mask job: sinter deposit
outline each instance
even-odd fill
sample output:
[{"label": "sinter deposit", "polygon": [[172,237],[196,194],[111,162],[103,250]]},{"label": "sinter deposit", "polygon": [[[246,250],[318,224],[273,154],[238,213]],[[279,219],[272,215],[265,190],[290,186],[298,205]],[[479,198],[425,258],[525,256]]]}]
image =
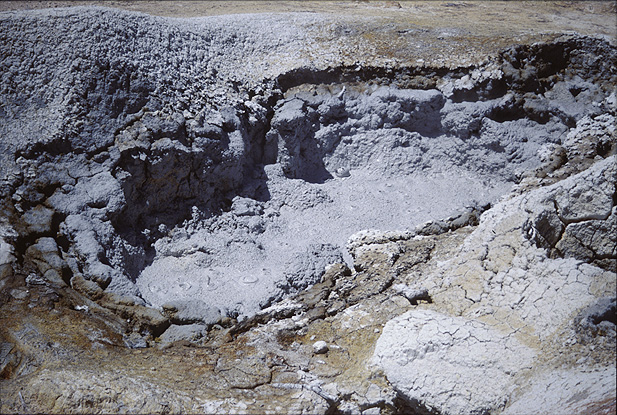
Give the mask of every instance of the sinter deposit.
[{"label": "sinter deposit", "polygon": [[361,47],[353,66],[338,53],[345,39],[324,36],[337,27],[353,39],[352,21],[314,13],[256,14],[179,19],[94,7],[0,13],[0,172],[1,176],[0,283],[3,326],[0,330],[1,412],[363,413],[615,413],[615,262],[617,257],[616,116],[617,49],[609,38],[570,34],[531,44],[514,44],[475,65],[414,66],[373,56],[370,42]]}]

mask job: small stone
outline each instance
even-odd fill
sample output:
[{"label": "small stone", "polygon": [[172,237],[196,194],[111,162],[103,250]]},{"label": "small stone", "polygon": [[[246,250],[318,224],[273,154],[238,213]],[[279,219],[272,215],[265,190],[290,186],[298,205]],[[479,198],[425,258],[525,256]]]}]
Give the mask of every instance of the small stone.
[{"label": "small stone", "polygon": [[335,174],[337,177],[341,178],[350,177],[351,175],[349,169],[340,167],[342,168],[340,168],[336,169]]},{"label": "small stone", "polygon": [[417,305],[421,301],[425,301],[431,303],[432,301],[427,289],[423,287],[410,287],[403,284],[397,284],[393,286],[393,289],[402,295],[409,300],[412,305]]},{"label": "small stone", "polygon": [[148,346],[147,342],[146,341],[139,333],[133,332],[128,335],[129,336],[124,336],[124,340],[125,344],[128,348],[134,349],[147,348]]},{"label": "small stone", "polygon": [[329,349],[327,343],[324,341],[318,341],[313,344],[313,350],[315,354],[322,354],[326,353]]},{"label": "small stone", "polygon": [[28,291],[20,289],[13,289],[10,291],[10,295],[14,298],[18,300],[23,300],[27,298],[28,296]]},{"label": "small stone", "polygon": [[207,334],[207,326],[199,324],[177,325],[172,324],[160,337],[161,345],[167,345],[177,341],[186,340],[190,342],[194,342],[198,341]]}]

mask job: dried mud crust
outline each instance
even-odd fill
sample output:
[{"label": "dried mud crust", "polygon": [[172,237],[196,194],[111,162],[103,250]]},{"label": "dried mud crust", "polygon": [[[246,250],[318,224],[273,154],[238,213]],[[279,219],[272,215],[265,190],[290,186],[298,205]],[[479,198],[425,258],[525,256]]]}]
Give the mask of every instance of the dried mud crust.
[{"label": "dried mud crust", "polygon": [[[517,245],[527,237],[518,208],[510,211],[507,206],[525,202],[532,207],[541,205],[526,194],[515,202],[504,202],[486,214],[500,219],[494,223],[486,219],[477,226],[477,215],[453,218],[436,227],[424,226],[417,231],[426,234],[363,232],[351,238],[348,247],[354,259],[353,271],[341,263],[330,266],[318,284],[242,322],[217,325],[201,338],[180,341],[146,349],[127,349],[118,333],[131,333],[131,322],[120,319],[74,291],[31,277],[7,287],[2,300],[3,348],[10,357],[3,368],[4,390],[16,398],[3,401],[3,412],[58,412],[67,407],[84,412],[94,407],[107,411],[120,411],[129,407],[140,412],[178,411],[185,413],[274,412],[355,413],[377,407],[381,413],[421,413],[435,409],[448,414],[457,408],[432,406],[431,400],[410,399],[403,382],[385,365],[385,374],[370,367],[375,352],[380,357],[377,366],[385,359],[382,332],[399,339],[414,338],[392,330],[392,320],[404,315],[433,317],[422,324],[460,332],[462,343],[470,341],[456,322],[475,321],[466,327],[477,337],[478,324],[489,324],[519,348],[502,386],[509,388],[510,371],[519,372],[520,396],[535,393],[525,386],[530,382],[539,382],[540,387],[553,387],[572,378],[563,363],[575,366],[584,361],[590,367],[610,367],[615,343],[614,300],[592,301],[571,323],[551,325],[560,311],[542,308],[547,315],[531,315],[525,323],[525,312],[553,301],[550,287],[543,298],[517,298],[516,283],[539,284],[534,278],[515,280],[502,274],[520,272],[516,267],[542,266],[522,264],[541,253],[533,245]],[[611,276],[585,264],[562,260],[549,265],[542,279],[560,290],[571,292],[569,301],[584,303],[590,298],[610,294],[615,288]],[[610,159],[588,170],[581,182],[592,188],[600,170],[611,174]],[[516,366],[533,355],[535,368],[550,373],[557,366],[561,370],[556,377],[531,376],[529,367]],[[535,193],[550,200],[552,192],[565,192],[575,180],[567,180],[546,190],[539,187]],[[506,305],[505,310],[490,311],[484,303],[500,307],[497,301],[477,301],[484,295],[497,295]],[[503,254],[510,249],[519,258],[514,269]],[[491,354],[494,338],[488,330],[483,340]],[[589,283],[589,292],[576,294],[576,285]],[[597,370],[575,375],[594,381]],[[442,370],[439,365],[431,367],[432,376],[438,380]],[[581,399],[583,407],[590,408],[602,402]],[[530,327],[546,319],[548,323],[538,332]],[[437,341],[438,337],[418,336],[419,341]],[[316,342],[325,342],[326,348],[315,349]],[[567,281],[549,283],[567,274]],[[46,386],[53,376],[54,388]],[[600,193],[611,196],[610,188]],[[529,276],[539,272],[528,269]],[[482,273],[495,275],[485,279]]]},{"label": "dried mud crust", "polygon": [[[382,252],[366,253],[358,261],[358,268],[374,266],[371,271],[351,272],[343,263],[331,266],[322,282],[242,323],[228,328],[217,326],[201,339],[190,342],[183,340],[159,348],[127,349],[118,333],[129,330],[127,321],[114,318],[83,296],[53,285],[31,283],[25,287],[23,297],[7,288],[13,294],[4,297],[2,307],[3,338],[21,346],[15,346],[8,352],[15,358],[3,368],[4,385],[2,393],[15,398],[2,400],[2,412],[55,412],[70,407],[78,411],[93,409],[112,412],[128,408],[138,412],[164,412],[168,407],[172,412],[195,413],[227,413],[240,411],[244,413],[293,412],[326,413],[339,410],[352,411],[360,408],[381,407],[387,413],[396,413],[396,394],[382,377],[373,378],[365,366],[372,352],[370,345],[376,341],[384,324],[393,317],[413,308],[413,304],[429,304],[430,296],[407,297],[390,288],[391,274],[398,275],[402,270],[422,272],[423,268],[452,255],[471,229],[467,228],[442,236],[424,237],[421,241],[397,241],[397,258],[384,267],[381,263]],[[47,376],[54,376],[55,387],[35,390],[28,380],[28,373],[37,373],[37,380],[44,383]],[[326,354],[315,354],[312,344],[321,340],[329,346]],[[371,272],[373,285],[368,286],[362,282],[364,272]],[[106,397],[102,395],[104,387],[124,393]],[[138,388],[149,389],[148,395],[143,395]],[[13,315],[24,315],[18,323]]]}]

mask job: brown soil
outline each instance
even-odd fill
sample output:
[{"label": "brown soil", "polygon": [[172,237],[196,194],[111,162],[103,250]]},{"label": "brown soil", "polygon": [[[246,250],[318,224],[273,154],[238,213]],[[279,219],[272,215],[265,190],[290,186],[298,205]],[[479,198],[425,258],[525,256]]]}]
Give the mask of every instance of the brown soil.
[{"label": "brown soil", "polygon": [[341,30],[335,27],[324,28],[321,40],[326,43],[342,41],[349,56],[341,56],[344,63],[355,64],[360,56],[366,63],[383,64],[391,59],[398,64],[435,67],[463,67],[478,64],[501,50],[514,44],[549,41],[562,34],[575,32],[580,34],[616,37],[615,13],[617,9],[616,2],[558,1],[385,1],[366,0],[345,1],[246,1],[0,1],[0,12],[5,11],[95,5],[118,8],[161,16],[184,17],[210,16],[227,14],[292,12],[321,13],[333,18],[340,17],[339,24],[351,30]]}]

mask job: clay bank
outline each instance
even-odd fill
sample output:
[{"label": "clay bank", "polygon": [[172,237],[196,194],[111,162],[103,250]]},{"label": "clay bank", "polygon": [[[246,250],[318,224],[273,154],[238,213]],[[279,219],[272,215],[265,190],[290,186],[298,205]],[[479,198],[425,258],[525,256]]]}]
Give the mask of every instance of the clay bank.
[{"label": "clay bank", "polygon": [[[204,16],[198,3],[187,3],[190,17],[162,17],[169,4],[140,3],[146,13],[94,6],[0,12],[0,207],[0,403],[2,413],[291,413],[434,414],[615,413],[617,208],[616,117],[617,52],[607,19],[614,13],[610,4],[538,4],[535,17],[557,16],[543,32],[532,28],[519,4],[451,3],[332,3],[280,4],[281,9],[240,15],[231,3],[222,3],[229,15]],[[467,25],[489,11],[514,22],[510,30],[487,25],[473,34]],[[451,11],[468,18],[456,26]]]}]

